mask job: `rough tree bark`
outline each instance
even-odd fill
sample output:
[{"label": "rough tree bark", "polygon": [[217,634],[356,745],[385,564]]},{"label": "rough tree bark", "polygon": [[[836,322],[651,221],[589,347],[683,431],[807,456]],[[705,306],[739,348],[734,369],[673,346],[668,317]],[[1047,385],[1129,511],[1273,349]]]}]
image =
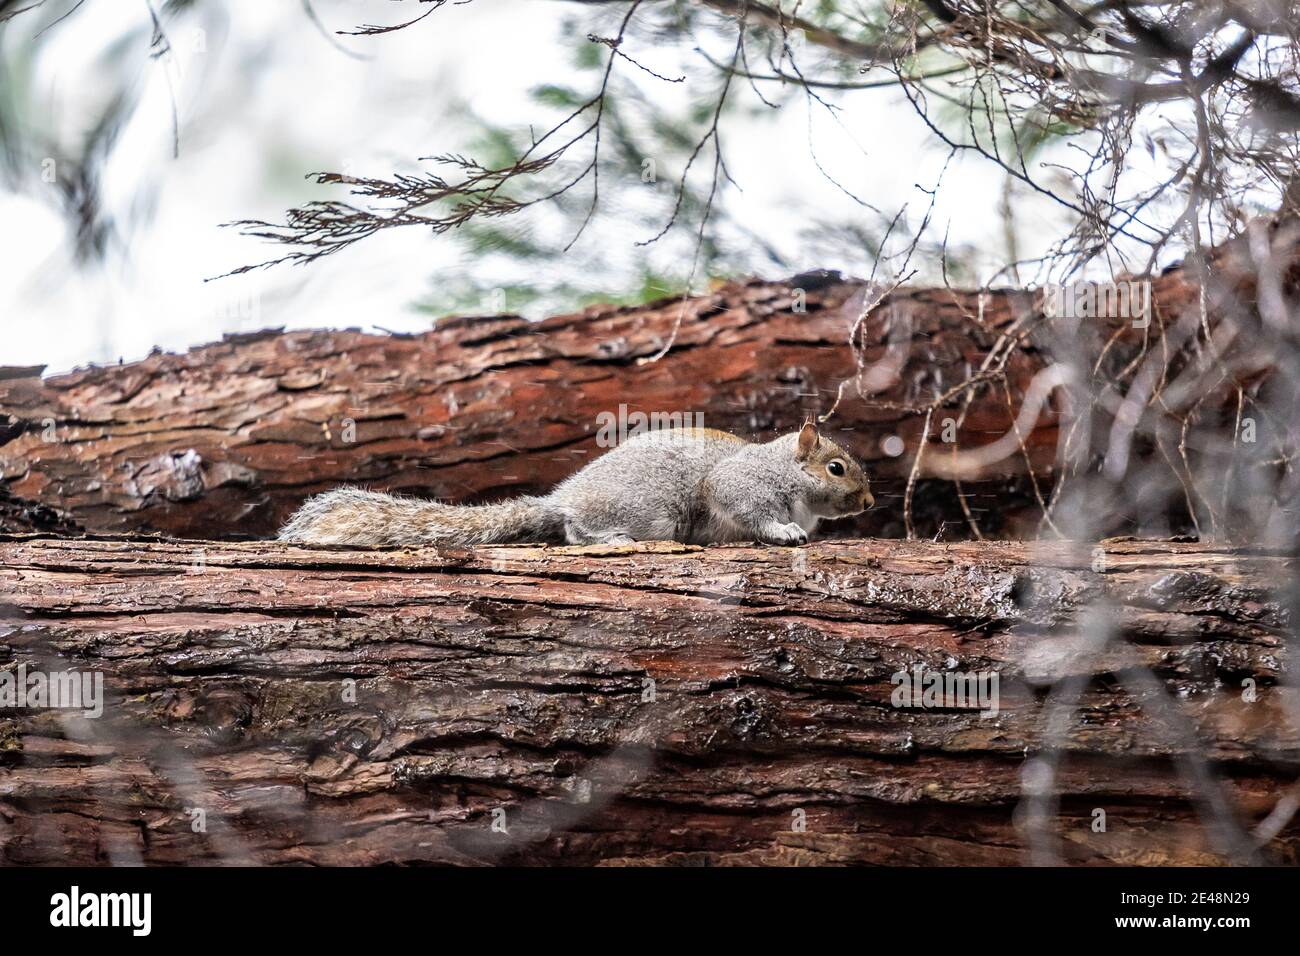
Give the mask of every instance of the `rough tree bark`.
[{"label": "rough tree bark", "polygon": [[[1030,834],[1051,834],[1063,860],[1088,863],[1204,864],[1251,858],[1296,863],[1300,829],[1290,822],[1253,852],[1231,833],[1263,821],[1295,781],[1300,752],[1284,610],[1270,591],[1296,570],[1285,556],[1192,544],[1110,541],[1100,555],[1063,545],[832,541],[801,549],[642,546],[363,552],[272,544],[0,537],[0,665],[103,672],[109,702],[98,720],[47,710],[0,711],[0,862],[196,862],[839,863],[1013,864],[1029,861]],[[941,671],[999,673],[999,713],[892,706],[892,675],[920,663]],[[1041,761],[1052,681],[1057,692],[1081,678],[1054,776]],[[1119,637],[1092,653],[1092,605],[1104,605]],[[1220,796],[1232,813],[1209,824],[1197,814]],[[1204,792],[1194,758],[1205,760],[1222,793]],[[1059,802],[1025,803],[1024,783]]]},{"label": "rough tree bark", "polygon": [[[0,370],[0,476],[17,496],[58,508],[93,532],[153,531],[188,537],[268,537],[307,494],[348,482],[466,502],[545,491],[595,455],[600,415],[619,411],[698,415],[705,425],[761,438],[797,428],[809,415],[829,411],[842,384],[859,374],[848,339],[858,311],[850,299],[861,285],[817,273],[781,283],[730,283],[681,307],[674,300],[640,308],[599,307],[533,324],[511,316],[450,320],[419,336],[370,335],[356,331],[249,334],[177,355],[157,353],[138,363],[86,370],[41,380],[38,369]],[[862,397],[850,386],[827,428],[870,464],[882,506],[843,533],[902,536],[901,493],[927,419],[919,407],[967,379],[1016,320],[1036,309],[1033,295],[1010,293],[977,294],[940,290],[895,291],[862,329],[863,361],[890,366],[890,338],[911,323],[896,381]],[[1026,455],[1012,454],[966,488],[973,511],[991,535],[1031,536],[1040,514],[1025,480],[1026,462],[1050,481],[1057,438],[1057,410],[1049,406],[1027,439]],[[1028,339],[1010,353],[1005,393],[1000,384],[980,389],[957,435],[961,447],[979,446],[1007,432],[1029,381],[1045,364],[1042,351]],[[923,481],[914,502],[920,535],[964,533],[960,507],[948,481]],[[1196,287],[1178,270],[1156,281],[1152,336],[1165,319],[1198,300]],[[1127,329],[1109,347],[1116,362],[1149,342],[1148,333]],[[1099,320],[1094,331],[1098,346],[1108,342],[1112,329]],[[658,362],[641,362],[672,340],[673,348]],[[931,422],[930,439],[937,442],[943,415]],[[946,406],[957,416],[960,395]]]}]

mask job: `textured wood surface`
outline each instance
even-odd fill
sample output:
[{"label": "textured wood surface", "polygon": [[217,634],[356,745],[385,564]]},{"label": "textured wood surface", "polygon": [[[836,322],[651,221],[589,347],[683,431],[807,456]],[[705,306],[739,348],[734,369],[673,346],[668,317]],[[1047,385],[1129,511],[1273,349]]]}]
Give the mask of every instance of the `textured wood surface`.
[{"label": "textured wood surface", "polygon": [[[98,720],[45,710],[0,711],[0,861],[5,863],[226,862],[349,864],[390,862],[1015,864],[1045,844],[1069,862],[1204,864],[1235,858],[1229,831],[1262,822],[1293,784],[1300,754],[1284,630],[1287,613],[1269,589],[1294,578],[1293,562],[1281,556],[1189,544],[1109,542],[1101,555],[1064,544],[941,544],[848,540],[791,548],[653,546],[364,552],[276,544],[0,537],[0,665],[102,671],[110,700]],[[1000,713],[893,706],[892,675],[915,666],[1000,674]],[[1049,694],[1079,677],[1077,706],[1067,707],[1056,773],[1044,775]],[[1202,818],[1206,797],[1180,760],[1202,760],[1231,826]],[[1289,824],[1261,847],[1256,858],[1295,864],[1300,830]],[[1090,652],[1095,606],[1107,608],[1115,639]],[[1037,817],[1025,789],[1054,801]],[[1141,692],[1148,667],[1163,704]],[[1092,830],[1100,808],[1107,831]]]},{"label": "textured wood surface", "polygon": [[[829,412],[843,384],[859,374],[848,336],[859,311],[852,298],[861,285],[815,274],[781,283],[734,283],[686,303],[670,301],[639,308],[598,307],[534,324],[512,316],[454,319],[416,337],[315,331],[237,336],[180,355],[157,353],[139,362],[40,379],[38,369],[0,369],[0,479],[19,497],[59,508],[93,532],[139,531],[208,538],[268,537],[307,495],[347,482],[459,501],[477,501],[545,491],[596,455],[601,416],[640,412],[699,416],[690,421],[761,440],[795,429],[810,415]],[[826,430],[870,465],[881,507],[839,533],[903,536],[901,494],[925,428],[924,406],[974,373],[1017,318],[1035,314],[1031,294],[897,291],[864,323],[862,361],[896,370],[861,396],[851,383]],[[1039,515],[1023,476],[1028,465],[1049,482],[1057,440],[1057,408],[1050,404],[1026,439],[1025,453],[1012,454],[966,485],[972,509],[988,534],[1032,537]],[[1042,346],[1027,339],[1006,364],[1007,384],[980,390],[956,435],[961,448],[983,445],[1007,433],[1030,380],[1045,364]],[[1178,271],[1156,281],[1153,330],[1113,335],[1105,319],[1088,324],[1087,346],[1122,367],[1168,317],[1196,300],[1196,289]],[[920,536],[963,535],[966,526],[951,483],[924,479],[914,498]],[[944,417],[960,418],[960,392],[931,421],[929,439],[937,448]],[[681,319],[674,346],[660,361],[642,362],[667,343]],[[892,360],[890,341],[907,329]]]}]

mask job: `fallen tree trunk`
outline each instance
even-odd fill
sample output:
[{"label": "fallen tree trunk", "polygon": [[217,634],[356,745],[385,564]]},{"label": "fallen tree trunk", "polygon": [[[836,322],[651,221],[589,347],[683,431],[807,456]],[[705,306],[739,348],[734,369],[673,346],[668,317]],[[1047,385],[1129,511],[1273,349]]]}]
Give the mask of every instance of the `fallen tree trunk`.
[{"label": "fallen tree trunk", "polygon": [[[547,491],[597,454],[601,422],[657,413],[761,439],[798,428],[807,417],[836,409],[826,429],[869,464],[881,506],[840,533],[903,536],[902,495],[919,447],[944,435],[966,449],[1007,434],[1030,381],[1045,365],[1041,344],[1015,339],[963,413],[963,392],[957,391],[931,420],[923,407],[973,374],[1041,305],[1041,295],[927,290],[894,291],[863,325],[858,356],[848,342],[861,305],[861,284],[814,274],[781,283],[735,283],[681,305],[674,300],[639,308],[599,307],[533,324],[513,316],[454,319],[418,336],[370,335],[355,331],[241,335],[179,355],[157,353],[140,362],[41,379],[38,369],[0,370],[0,475],[18,497],[58,508],[93,532],[153,532],[204,538],[269,537],[307,495],[349,482],[463,502]],[[968,519],[993,536],[1031,537],[1042,513],[1025,475],[1030,467],[1050,485],[1058,437],[1058,409],[1050,402],[1018,451],[986,468],[981,480],[966,482],[968,517],[949,483],[922,470],[911,504],[920,536],[967,534]],[[1180,270],[1156,280],[1153,329],[1113,334],[1116,323],[1097,319],[1088,339],[1122,369],[1169,317],[1199,300],[1196,286]],[[659,361],[644,362],[671,342]],[[1236,402],[1235,382],[1222,384]]]},{"label": "fallen tree trunk", "polygon": [[4,485],[0,483],[0,533],[7,533],[11,534],[45,532],[66,535],[75,535],[83,533],[84,529],[54,509],[47,506],[13,497]]},{"label": "fallen tree trunk", "polygon": [[[1273,594],[1296,570],[1285,556],[1192,544],[1111,541],[1098,553],[1068,545],[825,542],[802,549],[663,545],[360,552],[278,544],[0,537],[0,666],[103,673],[107,703],[98,719],[47,709],[0,710],[0,859],[7,863],[224,862],[348,864],[411,862],[1012,864],[1052,858],[1085,863],[1297,862],[1300,830],[1279,807],[1300,759],[1284,610]],[[949,675],[997,676],[996,695],[980,701],[893,699],[919,665]],[[1098,620],[1114,627],[1115,639],[1096,644]],[[1059,705],[1061,734],[1054,744],[1049,721]]]}]

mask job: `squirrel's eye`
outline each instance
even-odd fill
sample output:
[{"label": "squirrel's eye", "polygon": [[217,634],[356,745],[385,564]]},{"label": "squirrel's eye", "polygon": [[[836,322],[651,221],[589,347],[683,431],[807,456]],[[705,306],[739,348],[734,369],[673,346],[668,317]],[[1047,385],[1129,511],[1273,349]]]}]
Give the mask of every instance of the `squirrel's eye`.
[{"label": "squirrel's eye", "polygon": [[827,470],[830,475],[838,477],[845,475],[845,467],[843,462],[837,459],[828,463]]}]

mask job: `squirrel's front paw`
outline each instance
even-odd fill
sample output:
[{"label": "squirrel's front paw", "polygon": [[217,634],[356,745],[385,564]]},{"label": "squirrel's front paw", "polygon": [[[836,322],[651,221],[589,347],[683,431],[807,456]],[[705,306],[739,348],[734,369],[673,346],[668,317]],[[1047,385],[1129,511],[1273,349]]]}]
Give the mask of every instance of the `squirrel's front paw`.
[{"label": "squirrel's front paw", "polygon": [[796,546],[806,544],[808,540],[807,534],[799,524],[793,522],[782,524],[774,522],[761,529],[759,536],[764,543],[786,546]]}]

